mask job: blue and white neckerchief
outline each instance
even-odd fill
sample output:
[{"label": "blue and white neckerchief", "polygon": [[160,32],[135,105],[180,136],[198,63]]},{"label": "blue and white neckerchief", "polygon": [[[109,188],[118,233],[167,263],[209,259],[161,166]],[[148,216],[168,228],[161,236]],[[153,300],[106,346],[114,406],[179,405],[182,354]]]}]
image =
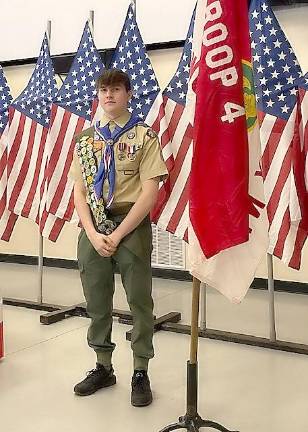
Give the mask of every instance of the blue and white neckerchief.
[{"label": "blue and white neckerchief", "polygon": [[109,188],[106,206],[107,210],[110,207],[114,199],[115,181],[115,167],[114,148],[114,144],[121,136],[138,123],[140,122],[140,119],[132,116],[123,127],[117,125],[113,131],[110,131],[109,124],[105,125],[104,127],[100,127],[100,123],[98,120],[94,126],[95,131],[104,141],[106,143],[101,162],[94,180],[94,189],[97,200],[101,199],[103,192],[103,186],[106,179],[108,180]]}]

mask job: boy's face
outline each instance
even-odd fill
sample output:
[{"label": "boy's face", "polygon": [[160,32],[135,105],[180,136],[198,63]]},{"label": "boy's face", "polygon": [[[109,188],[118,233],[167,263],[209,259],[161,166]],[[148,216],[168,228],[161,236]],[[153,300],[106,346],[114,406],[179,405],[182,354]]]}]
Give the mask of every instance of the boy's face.
[{"label": "boy's face", "polygon": [[99,89],[98,93],[98,97],[99,103],[102,108],[107,116],[115,117],[119,115],[126,110],[129,101],[132,95],[131,91],[127,91],[124,84],[120,83],[109,86],[103,86]]}]

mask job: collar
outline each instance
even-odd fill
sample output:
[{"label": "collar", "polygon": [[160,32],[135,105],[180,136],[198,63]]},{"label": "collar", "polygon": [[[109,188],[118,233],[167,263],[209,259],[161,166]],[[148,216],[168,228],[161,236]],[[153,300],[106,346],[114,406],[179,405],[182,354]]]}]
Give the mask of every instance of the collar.
[{"label": "collar", "polygon": [[129,111],[125,111],[123,114],[114,119],[111,119],[109,118],[104,114],[101,120],[100,121],[100,127],[104,127],[105,126],[111,121],[112,121],[118,126],[122,128],[125,126],[130,119],[131,117],[131,113],[130,115]]}]

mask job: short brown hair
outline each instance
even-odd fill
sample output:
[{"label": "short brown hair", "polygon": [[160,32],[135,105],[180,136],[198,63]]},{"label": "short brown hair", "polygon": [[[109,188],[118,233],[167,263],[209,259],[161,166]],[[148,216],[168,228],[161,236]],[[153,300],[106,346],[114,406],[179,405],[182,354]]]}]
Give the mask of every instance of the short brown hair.
[{"label": "short brown hair", "polygon": [[119,84],[123,84],[125,87],[127,92],[131,90],[131,84],[129,76],[124,72],[120,70],[116,69],[108,69],[110,70],[106,70],[97,78],[96,82],[96,86],[97,92],[101,87],[106,86],[113,86]]}]

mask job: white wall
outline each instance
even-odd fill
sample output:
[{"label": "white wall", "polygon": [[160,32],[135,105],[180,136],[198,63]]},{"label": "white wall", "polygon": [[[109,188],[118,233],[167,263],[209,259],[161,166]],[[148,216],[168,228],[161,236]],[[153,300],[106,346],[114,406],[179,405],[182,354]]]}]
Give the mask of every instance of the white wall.
[{"label": "white wall", "polygon": [[[47,19],[52,21],[52,33],[51,54],[58,54],[67,53],[76,51],[84,25],[89,16],[89,11],[93,9],[95,16],[95,40],[98,48],[111,48],[116,46],[125,18],[130,0],[51,0],[27,0],[25,5],[25,0],[1,0],[0,29],[0,41],[6,40],[11,42],[0,45],[0,61],[32,57],[36,57],[47,25]],[[153,0],[137,0],[137,18],[139,27],[145,43],[159,42],[185,39],[191,15],[195,4],[195,0],[180,0],[181,6],[180,8],[177,1]]]},{"label": "white wall", "polygon": [[294,50],[304,73],[308,72],[308,53],[307,49],[308,37],[308,5],[294,5],[296,6],[284,7],[279,7],[275,8],[275,13],[277,17],[280,24],[285,32],[287,37],[291,44]]},{"label": "white wall", "polygon": [[[278,10],[277,15],[292,44],[301,65],[304,71],[308,71],[308,54],[306,46],[308,39],[308,27],[306,24],[308,17],[308,6],[286,10],[285,8]],[[6,243],[0,241],[0,253],[5,253],[29,255],[37,255],[39,238],[36,225],[32,222],[21,218],[18,222],[10,242]],[[171,49],[169,50],[153,51],[149,53],[159,82],[163,89],[175,72],[181,53],[181,49]],[[70,259],[74,259],[76,255],[76,241],[78,230],[74,227],[67,224],[61,234],[58,241],[54,244],[49,241],[44,240],[44,255],[50,257],[56,257]],[[289,269],[283,264],[279,260],[275,260],[275,276],[277,279],[286,280],[308,282],[308,246],[306,245],[303,256],[303,262],[301,270],[299,272]],[[5,73],[12,91],[13,96],[17,96],[26,84],[33,69],[32,65],[24,67],[10,67],[5,69]],[[259,267],[257,276],[262,277],[266,277],[266,259]]]}]

